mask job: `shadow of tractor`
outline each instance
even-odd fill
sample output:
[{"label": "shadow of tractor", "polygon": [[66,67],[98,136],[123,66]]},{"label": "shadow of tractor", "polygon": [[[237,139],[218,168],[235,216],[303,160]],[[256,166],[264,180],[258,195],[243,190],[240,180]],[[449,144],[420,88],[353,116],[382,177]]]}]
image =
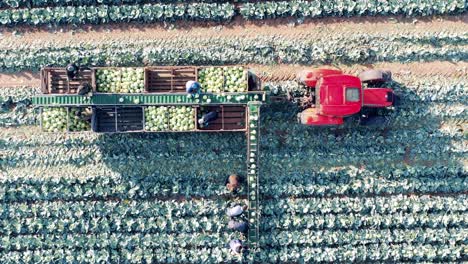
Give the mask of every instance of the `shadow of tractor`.
[{"label": "shadow of tractor", "polygon": [[151,193],[162,186],[172,195],[181,195],[186,197],[197,196],[213,195],[225,193],[225,181],[227,176],[234,173],[244,175],[246,168],[246,144],[245,133],[238,133],[135,133],[104,135],[100,136],[97,143],[103,156],[103,161],[112,171],[120,173],[122,178],[130,181],[142,191],[147,190]]},{"label": "shadow of tractor", "polygon": [[[453,137],[441,135],[438,131],[442,121],[440,117],[432,115],[429,109],[432,103],[420,98],[417,93],[402,83],[394,82],[390,84],[401,97],[400,105],[394,109],[381,112],[390,120],[382,126],[372,127],[358,127],[356,120],[351,118],[341,127],[307,127],[297,123],[296,116],[298,109],[293,105],[285,103],[265,105],[261,111],[261,150],[260,171],[262,184],[291,182],[300,184],[314,179],[312,183],[325,186],[331,182],[317,177],[317,173],[323,170],[347,168],[352,167],[386,171],[388,173],[397,168],[405,168],[409,166],[440,166],[449,164],[451,155],[440,157],[424,154],[444,149],[452,143]],[[170,188],[170,192],[188,196],[196,196],[206,192],[211,194],[222,193],[226,176],[232,173],[244,174],[246,167],[246,142],[244,133],[169,133],[165,134],[125,134],[103,135],[97,140],[105,163],[110,169],[121,174],[124,180],[129,180],[143,191],[152,189],[162,184]],[[351,176],[344,175],[339,179],[332,179],[339,184],[350,184]]]},{"label": "shadow of tractor", "polygon": [[[314,172],[322,169],[354,166],[379,169],[386,163],[388,167],[413,165],[446,164],[443,160],[427,158],[423,155],[426,148],[428,152],[433,152],[432,149],[445,149],[453,139],[449,136],[441,136],[438,132],[442,122],[440,117],[432,115],[430,108],[432,103],[421,97],[413,90],[401,83],[394,81],[388,84],[400,97],[399,103],[395,108],[378,110],[378,114],[385,117],[387,121],[379,125],[366,127],[358,125],[359,116],[348,117],[344,125],[337,127],[309,127],[301,125],[296,122],[296,115],[299,111],[295,105],[284,103],[276,104],[262,108],[262,156],[261,165],[262,180],[272,179],[277,182],[278,176],[287,177],[287,175],[300,175],[304,178],[314,177]],[[427,139],[434,139],[435,143]]]}]

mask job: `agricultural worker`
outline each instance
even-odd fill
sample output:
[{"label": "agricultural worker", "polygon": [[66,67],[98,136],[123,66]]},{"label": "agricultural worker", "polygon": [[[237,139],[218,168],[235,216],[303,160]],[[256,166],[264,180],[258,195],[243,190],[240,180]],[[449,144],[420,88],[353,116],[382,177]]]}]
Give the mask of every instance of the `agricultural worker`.
[{"label": "agricultural worker", "polygon": [[198,122],[201,128],[209,126],[209,122],[216,120],[218,117],[218,112],[216,111],[211,111],[206,114],[203,115],[202,118],[199,119]]},{"label": "agricultural worker", "polygon": [[241,241],[237,239],[234,239],[229,242],[229,246],[231,250],[234,254],[240,254],[242,252],[243,246]]},{"label": "agricultural worker", "polygon": [[66,70],[68,79],[70,80],[74,78],[78,72],[79,68],[78,67],[75,63],[71,63],[67,65]]},{"label": "agricultural worker", "polygon": [[195,81],[188,81],[186,84],[186,92],[191,95],[194,96],[195,94],[199,94],[201,91],[201,87],[200,83],[199,83]]},{"label": "agricultural worker", "polygon": [[228,228],[233,230],[238,231],[242,233],[246,233],[248,229],[248,223],[244,221],[242,221],[230,220],[228,224]]},{"label": "agricultural worker", "polygon": [[78,119],[80,119],[84,121],[90,121],[92,117],[92,112],[91,108],[86,108],[82,111],[78,111],[76,115],[80,118]]},{"label": "agricultural worker", "polygon": [[226,181],[226,187],[230,192],[234,192],[235,191],[239,188],[241,179],[238,175],[234,174],[233,174],[229,176]]},{"label": "agricultural worker", "polygon": [[247,206],[236,205],[232,207],[227,209],[227,215],[230,217],[237,217],[241,215],[246,209],[247,211]]},{"label": "agricultural worker", "polygon": [[92,86],[88,83],[87,82],[80,85],[77,90],[77,94],[80,95],[85,95],[89,97],[92,96]]}]

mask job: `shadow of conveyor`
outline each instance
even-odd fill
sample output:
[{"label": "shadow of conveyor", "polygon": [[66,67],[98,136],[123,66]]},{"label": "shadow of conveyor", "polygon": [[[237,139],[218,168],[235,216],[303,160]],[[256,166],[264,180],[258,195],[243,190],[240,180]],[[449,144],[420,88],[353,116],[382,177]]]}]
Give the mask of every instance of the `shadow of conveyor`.
[{"label": "shadow of conveyor", "polygon": [[[127,134],[119,134],[101,135],[97,143],[103,156],[103,161],[109,169],[120,174],[123,180],[132,182],[133,185],[143,192],[146,190],[150,193],[164,199],[167,195],[181,198],[214,196],[227,194],[225,186],[226,177],[231,174],[236,173],[243,175],[246,169],[246,141],[244,133],[129,133]],[[166,193],[155,193],[151,190],[160,190],[167,189]]]},{"label": "shadow of conveyor", "polygon": [[[261,179],[265,184],[270,180],[277,182],[287,179],[299,183],[316,178],[314,173],[320,168],[344,167],[351,166],[380,169],[385,164],[390,168],[403,165],[442,163],[445,161],[422,157],[421,149],[434,147],[423,140],[437,132],[442,120],[428,112],[429,103],[403,84],[394,81],[389,84],[400,97],[399,105],[392,109],[378,111],[380,115],[385,116],[389,121],[379,126],[362,127],[358,125],[358,117],[347,118],[345,125],[338,127],[308,127],[297,123],[296,116],[299,110],[295,105],[284,103],[276,103],[262,106],[261,115],[261,158],[260,167]],[[201,197],[226,194],[224,186],[226,176],[233,173],[243,174],[246,169],[246,143],[244,133],[186,133],[138,134],[140,133],[101,135],[98,140],[98,145],[103,156],[103,161],[110,170],[121,174],[122,180],[130,182],[142,192],[146,191],[162,197],[166,194]],[[350,177],[344,176],[339,179],[317,179],[314,183],[324,186],[335,180],[340,184],[349,183]],[[452,138],[438,136],[436,147],[441,148],[451,143]],[[152,191],[166,189],[167,191],[159,194]],[[274,195],[265,193],[263,197],[267,199]]]}]

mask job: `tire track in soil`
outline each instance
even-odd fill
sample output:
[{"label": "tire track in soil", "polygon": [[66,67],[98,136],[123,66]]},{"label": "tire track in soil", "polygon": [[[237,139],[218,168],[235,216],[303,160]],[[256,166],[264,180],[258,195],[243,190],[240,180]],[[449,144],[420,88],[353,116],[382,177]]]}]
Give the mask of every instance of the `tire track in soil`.
[{"label": "tire track in soil", "polygon": [[[455,77],[464,77],[468,76],[468,62],[446,62],[437,61],[435,62],[428,62],[422,63],[418,62],[406,63],[380,63],[368,65],[357,64],[352,66],[338,65],[332,65],[316,66],[319,67],[338,68],[349,74],[356,74],[367,69],[390,69],[394,77],[411,75],[423,78],[428,76]],[[286,64],[274,65],[262,65],[252,64],[246,66],[252,69],[262,81],[290,81],[295,80],[297,71],[314,68],[313,66],[290,65]],[[40,87],[40,74],[32,72],[23,72],[14,74],[0,73],[0,87],[5,88],[34,87]]]}]

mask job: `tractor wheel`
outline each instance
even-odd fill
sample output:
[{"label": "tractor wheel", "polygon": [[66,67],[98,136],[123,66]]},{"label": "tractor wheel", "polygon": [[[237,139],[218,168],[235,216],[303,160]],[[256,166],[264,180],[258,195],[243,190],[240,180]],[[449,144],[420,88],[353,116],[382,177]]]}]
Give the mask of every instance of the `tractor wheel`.
[{"label": "tractor wheel", "polygon": [[389,118],[385,116],[372,116],[370,117],[361,119],[359,124],[362,126],[373,127],[383,127],[387,126],[389,122]]},{"label": "tractor wheel", "polygon": [[388,74],[390,73],[390,77],[391,79],[391,74],[390,72],[385,72],[380,70],[368,70],[359,74],[359,79],[364,83],[382,83],[386,81],[387,78],[388,80]]},{"label": "tractor wheel", "polygon": [[393,106],[399,106],[401,102],[401,98],[399,94],[395,94],[394,92],[393,97]]},{"label": "tractor wheel", "polygon": [[382,70],[382,71],[384,82],[390,82],[392,79],[392,74],[390,70]]}]

